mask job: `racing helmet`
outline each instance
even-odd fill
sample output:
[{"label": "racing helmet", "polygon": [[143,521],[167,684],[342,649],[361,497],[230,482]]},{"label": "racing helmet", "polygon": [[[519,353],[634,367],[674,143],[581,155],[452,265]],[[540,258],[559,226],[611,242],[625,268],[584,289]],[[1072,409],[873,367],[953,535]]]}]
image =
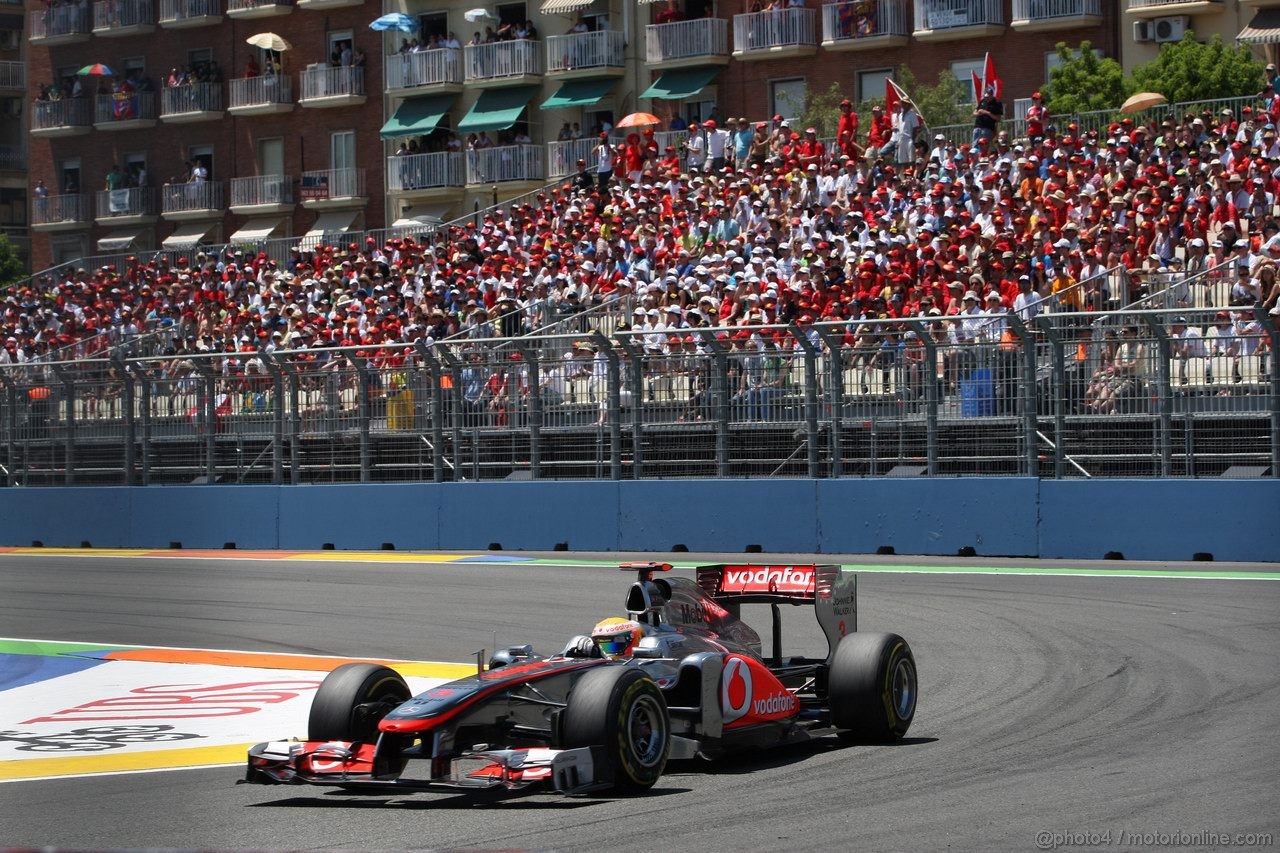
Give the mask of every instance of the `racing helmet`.
[{"label": "racing helmet", "polygon": [[648,635],[648,629],[641,623],[619,617],[610,617],[601,621],[593,628],[591,636],[593,641],[605,658],[616,659],[630,657],[637,647],[641,639]]}]

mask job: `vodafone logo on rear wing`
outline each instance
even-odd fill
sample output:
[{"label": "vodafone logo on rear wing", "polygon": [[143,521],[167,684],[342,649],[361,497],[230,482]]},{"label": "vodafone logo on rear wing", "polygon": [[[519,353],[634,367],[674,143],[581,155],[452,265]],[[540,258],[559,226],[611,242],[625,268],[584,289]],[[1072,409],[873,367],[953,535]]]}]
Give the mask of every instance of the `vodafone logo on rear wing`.
[{"label": "vodafone logo on rear wing", "polygon": [[815,593],[815,565],[725,565],[722,570],[717,592],[723,594],[750,594],[755,593],[813,597]]}]

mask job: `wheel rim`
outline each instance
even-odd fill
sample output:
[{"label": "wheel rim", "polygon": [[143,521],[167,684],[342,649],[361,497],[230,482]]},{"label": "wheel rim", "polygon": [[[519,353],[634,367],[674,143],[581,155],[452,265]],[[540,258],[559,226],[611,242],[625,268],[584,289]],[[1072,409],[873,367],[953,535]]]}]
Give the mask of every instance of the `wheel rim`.
[{"label": "wheel rim", "polygon": [[632,705],[629,712],[627,726],[630,749],[638,763],[647,767],[652,767],[660,763],[665,752],[667,739],[666,720],[659,703],[654,697],[645,695],[638,698]]},{"label": "wheel rim", "polygon": [[915,671],[912,662],[905,657],[900,657],[895,663],[891,681],[891,698],[896,715],[900,719],[908,719],[912,716],[916,699]]}]

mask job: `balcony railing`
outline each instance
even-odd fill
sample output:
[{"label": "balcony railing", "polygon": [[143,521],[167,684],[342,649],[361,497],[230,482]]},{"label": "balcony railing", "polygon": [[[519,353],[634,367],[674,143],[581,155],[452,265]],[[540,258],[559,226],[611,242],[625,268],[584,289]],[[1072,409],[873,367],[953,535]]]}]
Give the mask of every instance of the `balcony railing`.
[{"label": "balcony railing", "polygon": [[108,95],[100,95],[95,98],[95,108],[94,121],[95,125],[157,119],[155,92],[120,92]]},{"label": "balcony railing", "polygon": [[228,16],[256,17],[281,12],[291,11],[295,0],[227,0],[227,12]]},{"label": "balcony railing", "polygon": [[585,138],[575,140],[547,142],[547,168],[548,178],[553,179],[563,178],[578,173],[578,160],[584,160],[594,175],[595,157],[595,149],[598,144],[598,139]]},{"label": "balcony railing", "polygon": [[582,69],[623,67],[625,41],[623,32],[610,30],[551,36],[547,38],[547,72],[564,72]]},{"label": "balcony railing", "polygon": [[790,8],[771,11],[734,15],[734,51],[746,52],[804,45],[816,45],[816,13],[814,9],[800,8]]},{"label": "balcony railing", "polygon": [[332,199],[365,198],[365,168],[340,168],[325,170],[307,171],[302,174],[301,197],[303,202]]},{"label": "balcony railing", "polygon": [[692,20],[650,25],[646,26],[646,62],[655,63],[710,56],[728,56],[729,49],[727,20],[720,18],[704,18]]},{"label": "balcony railing", "polygon": [[467,184],[485,184],[515,181],[544,181],[543,151],[541,146],[527,144],[496,147],[467,152]]},{"label": "balcony railing", "polygon": [[1004,21],[1002,0],[917,0],[915,7],[915,30],[940,30],[983,25],[1003,25]]},{"label": "balcony railing", "polygon": [[268,75],[250,78],[234,79],[229,82],[229,105],[231,109],[269,106],[276,104],[293,104],[292,78],[280,75]]},{"label": "balcony railing", "polygon": [[340,67],[322,67],[305,68],[300,74],[301,86],[300,103],[331,98],[365,96],[365,90],[363,68],[354,66]]},{"label": "balcony railing", "polygon": [[294,203],[293,182],[289,176],[279,175],[264,175],[258,176],[233,178],[230,182],[231,207],[266,205],[289,205]]},{"label": "balcony railing", "polygon": [[101,0],[93,5],[93,29],[95,33],[102,33],[114,30],[155,25],[156,20],[154,0]]},{"label": "balcony railing", "polygon": [[1102,15],[1102,0],[1013,0],[1012,17],[1014,21],[1029,21],[1034,22],[1051,20],[1057,18],[1074,18],[1087,16],[1098,17]]},{"label": "balcony railing", "polygon": [[87,127],[91,124],[90,117],[90,101],[84,97],[54,101],[37,101],[32,104],[31,123],[31,130],[47,130],[66,127]]},{"label": "balcony railing", "polygon": [[464,184],[463,155],[459,152],[431,153],[388,157],[386,169],[389,191],[396,192],[448,187],[460,187]]},{"label": "balcony railing", "polygon": [[82,223],[88,221],[88,200],[84,194],[64,194],[32,199],[31,221],[33,225],[53,225],[61,223]]},{"label": "balcony railing", "polygon": [[461,84],[463,80],[462,69],[462,52],[457,49],[436,49],[412,53],[390,55],[385,58],[386,88],[390,90],[442,84]]},{"label": "balcony railing", "polygon": [[15,170],[26,169],[28,160],[26,150],[23,146],[17,145],[0,145],[0,170]]},{"label": "balcony railing", "polygon": [[96,193],[96,218],[103,219],[148,216],[155,216],[155,193],[153,189],[140,187],[114,190],[103,190]]},{"label": "balcony railing", "polygon": [[63,38],[74,36],[90,35],[92,19],[89,9],[76,6],[57,6],[31,12],[31,36],[32,40]]},{"label": "balcony railing", "polygon": [[217,18],[222,16],[222,9],[221,0],[160,0],[159,11],[159,20],[161,24],[172,24],[210,18]]},{"label": "balcony railing", "polygon": [[[1192,3],[1202,3],[1206,0],[1128,0],[1127,8],[1131,10],[1164,6],[1174,6]],[[1222,0],[1208,0],[1212,5],[1218,7],[1222,7]]]},{"label": "balcony railing", "polygon": [[220,83],[197,83],[183,86],[166,88],[161,91],[161,117],[168,118],[186,114],[206,112],[221,112],[224,108],[223,90]]},{"label": "balcony railing", "polygon": [[176,214],[209,211],[221,211],[223,207],[223,185],[219,182],[204,181],[196,183],[167,184],[161,188],[162,214]]},{"label": "balcony railing", "polygon": [[26,79],[25,64],[19,61],[0,61],[0,89],[10,89],[25,90]]},{"label": "balcony railing", "polygon": [[863,2],[848,2],[825,5],[822,9],[824,42],[843,42],[887,36],[909,36],[909,29],[907,9],[905,0],[863,0]]},{"label": "balcony railing", "polygon": [[529,75],[539,75],[543,74],[542,52],[538,42],[529,40],[516,40],[479,45],[465,45],[464,50],[464,68],[466,81],[482,80]]}]

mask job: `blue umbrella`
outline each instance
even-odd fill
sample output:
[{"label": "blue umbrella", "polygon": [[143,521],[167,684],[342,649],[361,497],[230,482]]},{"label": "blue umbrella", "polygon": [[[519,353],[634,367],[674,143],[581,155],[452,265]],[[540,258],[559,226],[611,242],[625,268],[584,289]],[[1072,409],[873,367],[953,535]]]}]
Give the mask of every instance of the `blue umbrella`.
[{"label": "blue umbrella", "polygon": [[396,30],[407,33],[416,32],[419,28],[418,22],[404,13],[391,13],[382,16],[370,23],[369,28],[376,31]]}]

